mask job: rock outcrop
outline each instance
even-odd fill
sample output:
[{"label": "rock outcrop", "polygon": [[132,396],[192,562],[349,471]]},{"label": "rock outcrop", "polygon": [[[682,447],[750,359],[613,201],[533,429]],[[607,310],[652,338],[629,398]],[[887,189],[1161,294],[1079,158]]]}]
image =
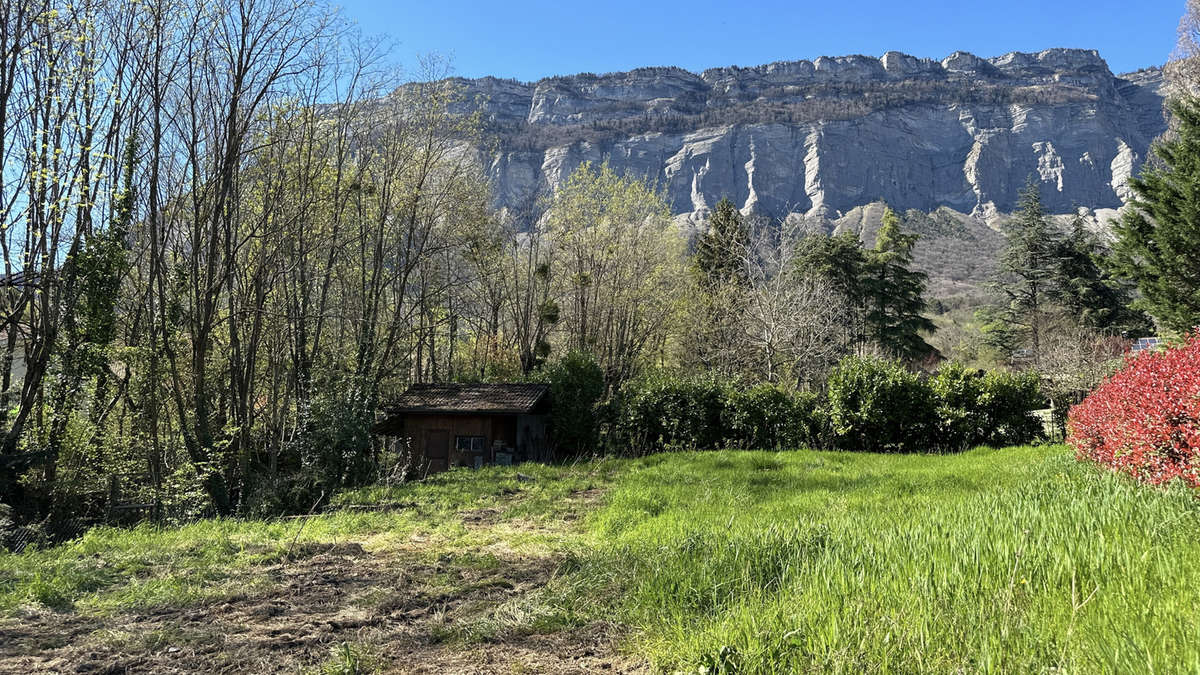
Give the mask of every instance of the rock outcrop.
[{"label": "rock outcrop", "polygon": [[1126,181],[1146,158],[1150,142],[1165,129],[1158,68],[1115,76],[1096,51],[1053,49],[1035,54],[1012,53],[989,60],[959,51],[939,62],[889,51],[880,58],[853,56],[706,70],[698,74],[676,68],[643,68],[624,73],[554,77],[531,83],[495,79],[461,80],[465,107],[482,109],[490,142],[479,153],[493,183],[497,206],[530,214],[540,196],[555,189],[582,161],[608,161],[618,171],[650,177],[665,189],[672,209],[684,219],[698,223],[722,196],[734,200],[742,210],[780,219],[793,214],[834,222],[856,208],[881,200],[898,209],[931,213],[944,207],[989,222],[1016,207],[1017,193],[1031,174],[1040,182],[1045,207],[1055,213],[1119,208],[1127,196]]}]

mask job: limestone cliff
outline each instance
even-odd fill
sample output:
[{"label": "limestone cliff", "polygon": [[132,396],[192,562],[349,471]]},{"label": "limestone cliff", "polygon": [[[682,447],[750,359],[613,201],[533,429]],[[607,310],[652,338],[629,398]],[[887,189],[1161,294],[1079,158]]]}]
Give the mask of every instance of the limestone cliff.
[{"label": "limestone cliff", "polygon": [[652,177],[665,189],[672,209],[683,219],[698,223],[721,197],[730,197],[741,209],[778,219],[795,214],[833,224],[857,207],[884,200],[896,209],[926,212],[949,209],[990,223],[1015,207],[1018,190],[1031,174],[1040,181],[1045,206],[1053,213],[1119,208],[1127,194],[1125,182],[1146,158],[1150,141],[1165,129],[1157,68],[1118,77],[1095,51],[1054,49],[1035,54],[1017,53],[986,59],[959,51],[939,62],[890,51],[880,58],[854,56],[713,69],[698,74],[675,68],[645,68],[623,73],[553,77],[530,84],[498,79],[459,80],[465,95],[463,108],[482,110],[490,143],[479,151],[494,186],[496,205],[527,214],[581,162],[607,160],[619,171]]}]

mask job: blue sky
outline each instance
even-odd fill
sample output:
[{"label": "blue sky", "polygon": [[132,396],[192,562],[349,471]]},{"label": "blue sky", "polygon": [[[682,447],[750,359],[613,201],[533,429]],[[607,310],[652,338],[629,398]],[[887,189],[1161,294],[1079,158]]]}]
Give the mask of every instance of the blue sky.
[{"label": "blue sky", "polygon": [[915,0],[854,0],[732,2],[712,0],[554,2],[542,0],[471,2],[459,0],[424,0],[420,2],[340,0],[345,12],[367,33],[391,36],[401,65],[415,64],[418,55],[434,52],[450,57],[456,74],[471,77],[487,75],[532,80],[555,74],[619,71],[641,66],[674,65],[697,71],[716,66],[743,65],[858,53],[878,56],[891,49],[938,60],[959,49],[987,57],[1014,51],[1037,51],[1054,46],[1097,49],[1117,73],[1163,63],[1171,51],[1185,0],[994,0],[990,2]]}]

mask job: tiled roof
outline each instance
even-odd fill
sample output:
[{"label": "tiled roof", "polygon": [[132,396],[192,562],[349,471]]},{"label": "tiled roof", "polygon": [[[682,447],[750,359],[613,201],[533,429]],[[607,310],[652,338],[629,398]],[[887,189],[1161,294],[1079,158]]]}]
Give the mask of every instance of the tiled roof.
[{"label": "tiled roof", "polygon": [[28,273],[22,270],[9,274],[0,274],[0,287],[19,287],[38,286],[41,280],[41,274],[37,272]]},{"label": "tiled roof", "polygon": [[446,412],[453,413],[478,413],[517,414],[533,412],[549,391],[547,384],[416,384],[385,408],[389,414]]}]

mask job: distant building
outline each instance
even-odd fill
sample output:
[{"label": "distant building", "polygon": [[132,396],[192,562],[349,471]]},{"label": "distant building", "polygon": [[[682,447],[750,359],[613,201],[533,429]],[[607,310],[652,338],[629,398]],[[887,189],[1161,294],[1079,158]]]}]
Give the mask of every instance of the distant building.
[{"label": "distant building", "polygon": [[1142,337],[1134,341],[1130,349],[1132,353],[1139,353],[1147,351],[1153,351],[1165,346],[1165,341],[1158,337]]},{"label": "distant building", "polygon": [[1034,350],[1027,348],[1020,348],[1012,351],[1010,355],[1010,365],[1016,366],[1031,365],[1034,361]]},{"label": "distant building", "polygon": [[513,384],[415,384],[396,400],[384,407],[385,417],[373,427],[373,433],[405,439],[424,473],[444,471],[453,466],[478,467],[494,463],[507,464],[524,461],[547,461],[552,458],[547,435],[547,414],[550,407],[548,385],[520,383]]}]

